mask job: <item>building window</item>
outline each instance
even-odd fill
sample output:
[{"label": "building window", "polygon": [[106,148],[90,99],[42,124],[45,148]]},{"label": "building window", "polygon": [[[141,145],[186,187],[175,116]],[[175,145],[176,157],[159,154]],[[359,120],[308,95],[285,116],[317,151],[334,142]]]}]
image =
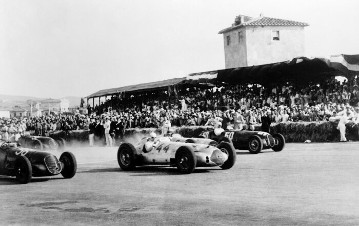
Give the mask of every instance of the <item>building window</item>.
[{"label": "building window", "polygon": [[272,40],[277,41],[281,40],[280,39],[280,35],[279,31],[272,31]]},{"label": "building window", "polygon": [[229,34],[226,38],[227,40],[227,46],[231,45],[230,44],[230,40],[231,42]]},{"label": "building window", "polygon": [[238,43],[241,43],[242,41],[242,32],[238,32]]}]

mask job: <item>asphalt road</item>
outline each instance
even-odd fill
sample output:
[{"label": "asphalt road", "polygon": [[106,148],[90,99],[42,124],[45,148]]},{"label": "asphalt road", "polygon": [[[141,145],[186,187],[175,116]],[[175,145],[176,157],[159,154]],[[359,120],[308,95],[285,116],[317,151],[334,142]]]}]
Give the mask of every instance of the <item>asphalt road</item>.
[{"label": "asphalt road", "polygon": [[76,148],[70,149],[76,156],[79,164],[77,173],[73,179],[64,179],[60,176],[45,179],[36,177],[27,185],[20,185],[12,178],[0,177],[0,225],[359,225],[359,143],[286,144],[285,150],[277,154],[269,150],[254,156],[244,151],[237,152],[237,163],[231,170],[222,170],[218,167],[212,168],[198,168],[193,174],[187,175],[178,174],[175,168],[165,167],[142,167],[132,172],[123,172],[118,166],[116,159],[116,148]]}]

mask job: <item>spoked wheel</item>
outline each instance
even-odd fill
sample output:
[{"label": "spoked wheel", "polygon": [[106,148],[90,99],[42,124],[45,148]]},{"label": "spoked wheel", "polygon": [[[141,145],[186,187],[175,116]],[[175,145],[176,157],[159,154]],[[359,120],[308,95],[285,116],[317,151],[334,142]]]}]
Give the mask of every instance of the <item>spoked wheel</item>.
[{"label": "spoked wheel", "polygon": [[185,174],[189,174],[193,172],[196,166],[197,160],[193,150],[188,147],[180,147],[177,151],[175,156],[176,164],[177,167],[180,172]]},{"label": "spoked wheel", "polygon": [[249,144],[248,142],[249,148],[249,152],[253,154],[257,154],[257,153],[261,152],[261,151],[263,148],[263,143],[260,137],[255,135],[254,137],[253,135],[253,137],[249,139]]},{"label": "spoked wheel", "polygon": [[63,163],[63,168],[61,172],[62,176],[65,178],[71,178],[76,174],[77,168],[77,162],[74,155],[72,153],[68,152],[63,152],[65,153],[62,153],[59,160]]},{"label": "spoked wheel", "polygon": [[224,164],[220,166],[223,169],[229,169],[235,164],[236,160],[236,153],[234,148],[232,144],[225,142],[221,142],[218,146],[219,149],[224,153],[228,155],[228,159],[227,160]]},{"label": "spoked wheel", "polygon": [[123,143],[119,148],[118,150],[117,157],[118,163],[122,170],[128,171],[131,170],[135,169],[136,166],[135,161],[135,153],[136,153],[135,149],[132,144],[127,143]]},{"label": "spoked wheel", "polygon": [[32,175],[32,167],[30,162],[27,157],[23,156],[19,156],[16,161],[15,166],[15,175],[19,183],[26,184],[31,181]]}]

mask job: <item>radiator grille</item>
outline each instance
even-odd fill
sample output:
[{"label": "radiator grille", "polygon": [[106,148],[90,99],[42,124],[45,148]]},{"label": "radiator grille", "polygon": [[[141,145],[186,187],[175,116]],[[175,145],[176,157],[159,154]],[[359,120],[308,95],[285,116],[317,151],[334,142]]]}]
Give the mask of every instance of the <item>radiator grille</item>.
[{"label": "radiator grille", "polygon": [[50,156],[45,157],[45,162],[46,166],[50,173],[54,174],[58,174],[62,171],[62,167],[60,163],[56,157],[52,155],[48,155]]},{"label": "radiator grille", "polygon": [[271,135],[267,135],[267,141],[270,147],[273,147],[275,145],[275,141],[273,137]]}]

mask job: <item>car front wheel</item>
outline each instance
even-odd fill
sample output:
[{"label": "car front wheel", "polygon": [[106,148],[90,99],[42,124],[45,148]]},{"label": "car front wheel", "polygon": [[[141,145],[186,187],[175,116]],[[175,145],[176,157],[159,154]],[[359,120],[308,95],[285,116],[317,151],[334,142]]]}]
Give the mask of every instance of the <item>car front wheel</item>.
[{"label": "car front wheel", "polygon": [[218,145],[218,149],[219,149],[224,153],[228,155],[228,158],[226,162],[224,162],[224,164],[220,166],[223,169],[229,169],[235,164],[236,160],[236,153],[235,149],[232,144],[231,144],[227,142],[222,142]]},{"label": "car front wheel", "polygon": [[136,166],[135,159],[136,152],[134,147],[132,144],[126,143],[122,143],[118,150],[117,157],[118,163],[121,169],[125,171],[134,170]]},{"label": "car front wheel", "polygon": [[175,155],[175,159],[176,165],[178,169],[181,173],[188,174],[192,173],[196,167],[197,161],[196,157],[193,151],[193,150],[188,147],[183,146],[178,149]]},{"label": "car front wheel", "polygon": [[272,149],[276,152],[278,152],[282,151],[285,145],[285,139],[283,135],[278,133],[279,134],[274,134],[273,136],[274,140],[275,138],[276,144]]},{"label": "car front wheel", "polygon": [[59,160],[63,163],[63,168],[61,172],[62,176],[65,178],[71,178],[76,174],[77,168],[77,162],[74,155],[72,153],[68,152],[63,152],[65,153],[62,153]]}]

